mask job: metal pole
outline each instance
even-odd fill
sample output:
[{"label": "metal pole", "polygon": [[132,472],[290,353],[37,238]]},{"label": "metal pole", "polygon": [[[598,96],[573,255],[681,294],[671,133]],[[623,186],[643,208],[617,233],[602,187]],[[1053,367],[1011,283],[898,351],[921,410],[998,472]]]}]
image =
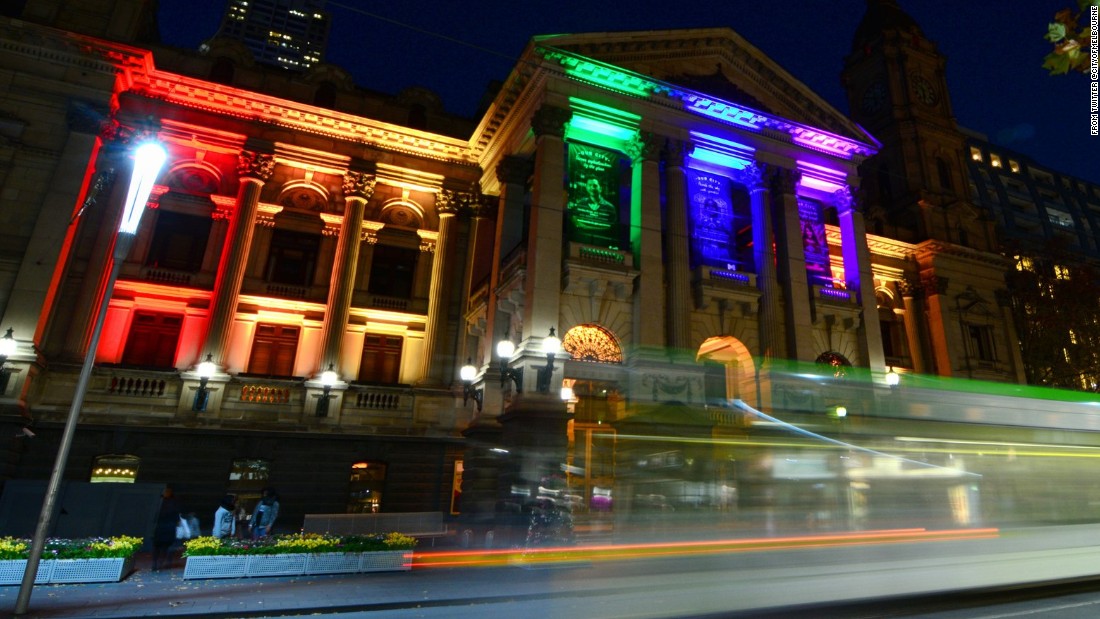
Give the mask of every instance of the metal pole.
[{"label": "metal pole", "polygon": [[56,517],[59,489],[94,364],[95,356],[112,292],[122,264],[128,254],[135,235],[121,231],[117,234],[113,255],[113,262],[93,328],[92,336],[88,347],[60,444],[39,517],[35,534],[29,554],[25,572],[20,587],[14,612],[15,615],[24,615],[28,609],[29,601],[46,539]]}]

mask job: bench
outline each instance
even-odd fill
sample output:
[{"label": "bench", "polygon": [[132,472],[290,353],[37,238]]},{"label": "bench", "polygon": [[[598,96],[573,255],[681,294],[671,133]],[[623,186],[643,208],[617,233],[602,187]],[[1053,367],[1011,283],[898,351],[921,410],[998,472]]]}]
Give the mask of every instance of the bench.
[{"label": "bench", "polygon": [[433,547],[437,537],[444,537],[451,534],[444,522],[443,512],[407,512],[402,513],[322,514],[307,514],[304,519],[303,533],[325,533],[342,536],[382,534],[396,532],[415,538],[431,539]]}]

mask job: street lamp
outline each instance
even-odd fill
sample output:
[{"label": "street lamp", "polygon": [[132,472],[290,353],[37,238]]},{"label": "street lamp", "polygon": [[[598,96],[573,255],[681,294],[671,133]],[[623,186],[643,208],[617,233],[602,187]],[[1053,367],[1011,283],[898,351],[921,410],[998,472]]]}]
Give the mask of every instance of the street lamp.
[{"label": "street lamp", "polygon": [[209,398],[209,391],[207,387],[209,379],[215,374],[217,368],[212,359],[212,354],[208,354],[206,359],[197,366],[196,371],[200,379],[200,384],[194,399],[192,409],[194,411],[203,412],[206,410]]},{"label": "street lamp", "polygon": [[496,349],[500,364],[501,384],[502,389],[506,384],[507,380],[511,379],[515,385],[516,392],[522,391],[523,373],[523,367],[511,368],[508,364],[515,351],[515,345],[507,336],[496,344]]},{"label": "street lamp", "polygon": [[897,373],[891,365],[885,375],[885,381],[887,386],[893,388],[898,386],[900,382],[900,376],[898,372]]},{"label": "street lamp", "polygon": [[331,392],[333,386],[338,382],[339,378],[334,369],[334,364],[330,363],[329,368],[322,373],[320,378],[323,388],[323,392],[318,401],[316,409],[316,417],[327,417],[328,414],[329,402],[332,397]]},{"label": "street lamp", "polygon": [[555,336],[555,328],[551,326],[548,338],[544,338],[543,343],[543,349],[547,357],[547,362],[546,366],[538,368],[536,391],[540,393],[548,393],[554,367],[554,361],[555,355],[561,350],[561,341]]},{"label": "street lamp", "polygon": [[17,348],[17,343],[13,336],[13,328],[9,328],[3,338],[0,338],[0,397],[6,393],[11,371],[6,366],[7,359],[15,353]]},{"label": "street lamp", "polygon": [[483,403],[483,390],[479,389],[474,389],[472,385],[477,374],[477,370],[472,364],[472,360],[468,358],[467,364],[461,367],[460,372],[460,378],[463,384],[463,404],[465,406],[470,398],[474,399],[479,413],[482,411]]},{"label": "street lamp", "polygon": [[56,515],[56,508],[60,485],[71,447],[76,426],[87,390],[110,298],[121,267],[130,250],[142,215],[157,178],[167,158],[167,150],[157,141],[147,141],[140,144],[133,152],[134,165],[121,220],[115,240],[109,276],[104,287],[82,368],[75,389],[73,398],[43,502],[14,611],[17,616],[26,613],[44,545]]}]

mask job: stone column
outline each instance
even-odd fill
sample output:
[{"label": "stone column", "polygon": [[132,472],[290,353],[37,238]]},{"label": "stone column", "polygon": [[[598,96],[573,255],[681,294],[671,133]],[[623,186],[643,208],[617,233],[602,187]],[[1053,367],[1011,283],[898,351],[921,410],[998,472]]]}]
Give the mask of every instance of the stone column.
[{"label": "stone column", "polygon": [[885,370],[885,357],[883,351],[880,326],[869,250],[866,241],[866,231],[863,216],[849,188],[845,187],[834,193],[834,203],[837,209],[841,238],[844,271],[847,288],[858,295],[857,300],[862,309],[861,335],[858,339],[864,363],[873,371]]},{"label": "stone column", "polygon": [[338,238],[333,270],[322,331],[322,349],[318,373],[323,372],[331,365],[341,368],[341,346],[349,314],[359,255],[360,240],[365,207],[373,194],[376,181],[373,172],[349,170],[344,176],[343,189],[345,204],[344,215]]},{"label": "stone column", "polygon": [[785,323],[786,357],[805,362],[815,360],[817,353],[812,338],[799,335],[812,332],[809,282],[805,262],[805,252],[799,203],[795,190],[801,174],[796,170],[778,169],[772,179],[772,195],[778,220],[775,224],[778,277],[781,282],[785,303]]},{"label": "stone column", "polygon": [[444,188],[436,196],[436,207],[439,219],[439,230],[432,269],[427,320],[426,320],[421,383],[440,386],[451,383],[450,377],[444,378],[441,374],[448,365],[438,358],[451,348],[445,345],[447,328],[448,304],[453,283],[453,250],[456,232],[456,216],[461,206],[469,204],[473,197],[470,193]]},{"label": "stone column", "polygon": [[[523,341],[519,348],[541,351],[541,342],[551,327],[558,328],[560,303],[563,219],[565,208],[565,193],[563,185],[565,174],[565,144],[563,139],[565,126],[571,117],[571,110],[544,105],[532,117],[532,127],[537,137],[532,203],[528,225],[523,323]],[[536,382],[532,377],[524,380],[524,391],[534,391]]]},{"label": "stone column", "polygon": [[[489,242],[493,245],[493,256],[497,255],[499,251],[496,247],[496,229],[497,203],[499,199],[495,196],[478,196],[472,205],[472,218],[467,246],[465,288],[464,297],[474,292],[475,264],[478,255],[485,248],[479,247],[480,238],[490,228],[495,232]],[[479,366],[491,360],[492,349],[490,344],[493,340],[492,327],[494,322],[493,309],[495,302],[494,279],[497,270],[491,262],[485,283],[486,289],[485,303],[486,309],[484,331],[478,339],[476,349],[472,351],[465,351],[468,356],[472,357],[475,364]]]},{"label": "stone column", "polygon": [[692,306],[690,282],[691,270],[687,220],[688,216],[687,188],[684,159],[691,150],[690,142],[674,141],[669,143],[666,151],[667,173],[666,234],[668,252],[666,269],[668,308],[667,322],[668,344],[674,353],[689,353],[693,358],[690,323]]},{"label": "stone column", "polygon": [[[948,329],[958,330],[956,322],[949,317],[950,305],[946,298],[946,294],[949,283],[949,278],[929,273],[922,275],[922,288],[927,304],[928,328],[929,338],[932,344],[932,357],[934,365],[932,369],[937,375],[949,377],[953,375],[953,369],[951,361],[951,352],[948,341]],[[966,342],[960,342],[964,347]]]},{"label": "stone column", "polygon": [[749,166],[735,173],[735,179],[749,190],[752,215],[754,262],[757,278],[757,286],[761,293],[759,308],[759,340],[760,354],[765,364],[781,353],[779,349],[779,290],[776,270],[769,193],[765,180],[765,165],[756,163]]},{"label": "stone column", "polygon": [[918,373],[930,373],[930,368],[926,367],[926,340],[924,336],[923,309],[921,301],[923,294],[919,281],[914,278],[907,277],[897,282],[898,289],[902,297],[905,313],[905,321],[907,341],[914,371]]},{"label": "stone column", "polygon": [[246,150],[240,154],[237,169],[240,180],[235,213],[231,221],[211,300],[209,324],[203,350],[199,353],[202,359],[208,353],[219,368],[224,369],[231,328],[237,309],[237,304],[251,245],[258,203],[263,185],[274,172],[275,162],[272,154]]},{"label": "stone column", "polygon": [[632,164],[631,215],[631,245],[639,275],[634,290],[634,338],[636,354],[656,360],[666,359],[665,342],[666,329],[665,316],[666,297],[664,283],[664,265],[662,241],[659,165],[658,159],[662,145],[656,135],[642,131],[638,140],[628,146]]}]

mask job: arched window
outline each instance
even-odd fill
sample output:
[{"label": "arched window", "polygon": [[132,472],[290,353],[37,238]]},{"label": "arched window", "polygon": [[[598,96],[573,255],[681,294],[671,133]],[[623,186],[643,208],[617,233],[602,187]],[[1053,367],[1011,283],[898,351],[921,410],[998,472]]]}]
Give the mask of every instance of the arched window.
[{"label": "arched window", "polygon": [[569,353],[572,359],[586,361],[609,363],[622,363],[622,357],[621,348],[611,333],[605,329],[596,325],[577,325],[568,331],[562,341],[562,349]]},{"label": "arched window", "polygon": [[134,483],[142,460],[138,456],[110,454],[94,457],[90,479],[90,483]]},{"label": "arched window", "polygon": [[878,290],[876,296],[883,350],[887,364],[902,367],[909,367],[908,356],[908,347],[903,318],[895,312],[895,300],[886,291]]}]

